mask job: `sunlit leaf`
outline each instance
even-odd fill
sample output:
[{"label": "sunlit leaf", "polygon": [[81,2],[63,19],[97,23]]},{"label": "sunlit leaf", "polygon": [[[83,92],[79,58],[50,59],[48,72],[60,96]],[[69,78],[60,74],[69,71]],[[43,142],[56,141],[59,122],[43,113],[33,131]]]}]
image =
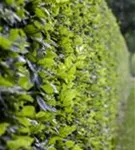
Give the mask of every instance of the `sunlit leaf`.
[{"label": "sunlit leaf", "polygon": [[15,137],[17,138],[13,140],[9,140],[7,143],[8,148],[11,149],[12,149],[16,150],[24,148],[29,148],[34,140],[33,138],[26,136],[17,136],[19,137]]},{"label": "sunlit leaf", "polygon": [[20,115],[27,117],[30,117],[31,118],[35,116],[35,108],[32,106],[24,106],[21,112],[20,111]]}]

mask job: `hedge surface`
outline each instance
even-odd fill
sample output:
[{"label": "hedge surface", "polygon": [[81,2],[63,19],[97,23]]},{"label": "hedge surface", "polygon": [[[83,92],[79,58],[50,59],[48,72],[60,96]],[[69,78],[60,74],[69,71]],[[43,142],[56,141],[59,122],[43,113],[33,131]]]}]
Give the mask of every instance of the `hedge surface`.
[{"label": "hedge surface", "polygon": [[115,20],[103,0],[13,0],[4,0],[0,2],[0,109],[0,149],[3,150],[112,150],[114,146],[113,142],[114,136],[116,111],[117,109],[117,101],[120,97],[117,91],[119,74],[118,75],[119,63],[123,63],[125,55],[121,55],[121,62],[118,58],[119,54],[126,53],[126,47],[120,33]]},{"label": "hedge surface", "polygon": [[130,69],[131,75],[134,79],[135,75],[135,54],[134,54],[130,56]]}]

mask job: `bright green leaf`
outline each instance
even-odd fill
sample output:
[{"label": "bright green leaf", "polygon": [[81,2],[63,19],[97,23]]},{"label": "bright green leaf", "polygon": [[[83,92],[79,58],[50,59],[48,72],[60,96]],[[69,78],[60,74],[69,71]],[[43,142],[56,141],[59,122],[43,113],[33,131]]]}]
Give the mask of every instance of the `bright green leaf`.
[{"label": "bright green leaf", "polygon": [[48,84],[43,85],[42,88],[46,93],[51,94],[54,92],[53,86],[52,85],[48,83]]},{"label": "bright green leaf", "polygon": [[23,148],[28,149],[31,145],[34,140],[33,138],[26,136],[17,136],[19,137],[15,137],[17,138],[13,140],[9,140],[7,143],[8,148],[12,150],[18,150]]},{"label": "bright green leaf", "polygon": [[3,86],[10,87],[14,85],[9,81],[3,77],[1,75],[0,78],[0,86]]},{"label": "bright green leaf", "polygon": [[35,115],[35,108],[32,106],[24,106],[20,114],[21,115],[27,117],[34,117]]},{"label": "bright green leaf", "polygon": [[19,79],[18,83],[19,85],[20,86],[25,89],[27,90],[31,88],[33,85],[30,81],[28,77],[29,76],[21,76]]},{"label": "bright green leaf", "polygon": [[5,49],[10,49],[12,44],[12,42],[6,38],[5,38],[1,36],[0,37],[0,47],[4,48]]},{"label": "bright green leaf", "polygon": [[67,140],[69,141],[66,141],[65,146],[66,144],[66,147],[70,148],[74,146],[75,142],[71,140]]}]

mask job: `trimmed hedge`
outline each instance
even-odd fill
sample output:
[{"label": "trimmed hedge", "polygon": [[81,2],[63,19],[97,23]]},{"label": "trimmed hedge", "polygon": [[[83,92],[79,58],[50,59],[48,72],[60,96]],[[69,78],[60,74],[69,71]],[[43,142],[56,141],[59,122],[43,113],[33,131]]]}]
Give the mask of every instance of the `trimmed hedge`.
[{"label": "trimmed hedge", "polygon": [[130,68],[131,76],[134,77],[135,77],[135,54],[134,54],[130,56],[130,61],[129,59],[130,63]]},{"label": "trimmed hedge", "polygon": [[[112,150],[114,146],[113,142],[115,130],[115,120],[117,109],[117,101],[120,97],[117,91],[119,75],[117,71],[120,65],[117,63],[124,63],[125,59],[126,47],[120,33],[114,18],[104,2],[100,0],[11,0],[3,0],[0,4],[0,95],[0,149],[3,150],[89,150]],[[121,62],[117,57],[121,54]]]}]

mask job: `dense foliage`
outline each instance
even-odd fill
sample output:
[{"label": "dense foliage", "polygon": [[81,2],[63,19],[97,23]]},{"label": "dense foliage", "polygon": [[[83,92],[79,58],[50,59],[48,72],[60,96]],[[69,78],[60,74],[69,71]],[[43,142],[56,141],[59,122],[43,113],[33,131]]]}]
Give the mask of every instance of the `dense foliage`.
[{"label": "dense foliage", "polygon": [[[125,54],[126,48],[114,18],[104,2],[100,0],[36,0],[4,0],[0,2],[0,149],[3,150],[89,150],[113,150],[113,143],[117,102],[119,95],[116,90],[118,83],[118,77],[117,69],[125,76],[126,72],[123,72],[120,64],[126,61]],[[121,56],[119,60],[118,56]]]}]

